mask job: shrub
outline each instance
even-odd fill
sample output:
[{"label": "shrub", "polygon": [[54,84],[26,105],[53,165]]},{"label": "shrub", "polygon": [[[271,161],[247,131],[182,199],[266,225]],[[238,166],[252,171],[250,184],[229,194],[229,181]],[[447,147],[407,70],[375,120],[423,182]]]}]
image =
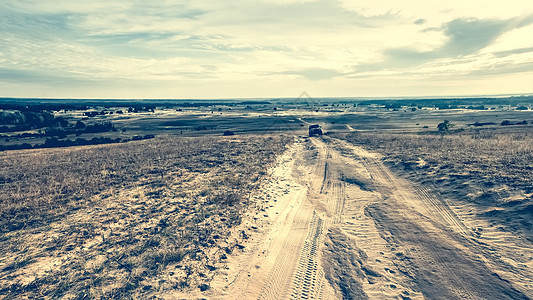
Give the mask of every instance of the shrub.
[{"label": "shrub", "polygon": [[452,126],[448,120],[446,120],[443,122],[438,124],[437,127],[438,131],[442,133],[447,133]]},{"label": "shrub", "polygon": [[512,122],[508,120],[505,120],[501,122],[500,125],[502,126],[513,125],[513,124]]}]

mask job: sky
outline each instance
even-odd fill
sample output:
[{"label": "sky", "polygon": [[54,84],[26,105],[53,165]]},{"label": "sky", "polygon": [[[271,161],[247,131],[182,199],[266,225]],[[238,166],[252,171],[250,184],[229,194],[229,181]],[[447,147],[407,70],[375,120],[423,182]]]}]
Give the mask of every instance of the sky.
[{"label": "sky", "polygon": [[266,0],[250,1],[174,0],[128,1],[90,0],[0,0],[0,97],[171,99],[190,98],[251,98],[296,97],[304,92],[313,97],[382,97],[523,94],[533,93],[533,1],[529,0],[404,0],[351,1],[347,0]]}]

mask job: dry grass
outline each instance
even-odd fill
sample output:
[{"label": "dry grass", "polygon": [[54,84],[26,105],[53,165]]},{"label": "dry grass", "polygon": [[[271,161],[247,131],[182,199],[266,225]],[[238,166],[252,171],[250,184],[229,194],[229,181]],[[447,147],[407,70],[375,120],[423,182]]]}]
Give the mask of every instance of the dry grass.
[{"label": "dry grass", "polygon": [[524,127],[511,129],[491,129],[466,131],[443,135],[424,135],[393,133],[357,133],[340,136],[350,141],[384,154],[385,160],[390,166],[417,182],[432,186],[443,195],[459,201],[467,201],[483,207],[487,217],[499,218],[498,221],[508,225],[515,230],[522,230],[531,238],[533,206],[533,127]]},{"label": "dry grass", "polygon": [[[132,143],[55,149],[12,151],[1,153],[0,180],[3,192],[0,196],[1,227],[0,248],[3,254],[0,260],[0,297],[9,299],[45,297],[88,298],[131,298],[146,297],[167,291],[206,288],[212,276],[223,268],[226,256],[240,247],[238,239],[231,235],[231,230],[241,223],[242,214],[250,209],[249,194],[260,185],[268,167],[291,140],[283,136],[234,138],[211,137],[193,138],[181,138],[169,137]],[[247,238],[243,231],[241,238]]]}]

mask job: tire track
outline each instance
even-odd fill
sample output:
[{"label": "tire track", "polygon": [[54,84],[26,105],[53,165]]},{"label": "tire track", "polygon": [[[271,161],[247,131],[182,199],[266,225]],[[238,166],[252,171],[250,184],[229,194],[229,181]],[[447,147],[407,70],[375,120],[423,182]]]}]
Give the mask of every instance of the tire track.
[{"label": "tire track", "polygon": [[[303,242],[299,238],[307,228],[307,226],[303,226],[299,228],[293,228],[290,235],[284,242],[283,247],[276,259],[276,261],[267,278],[260,292],[258,299],[265,300],[285,299],[287,294],[293,270],[291,267],[298,258],[298,253]],[[301,231],[298,233],[294,231]]]},{"label": "tire track", "polygon": [[[357,294],[384,298],[405,297],[422,297],[444,299],[523,299],[528,298],[510,283],[489,269],[479,254],[469,230],[460,220],[446,202],[433,195],[430,191],[397,177],[374,155],[356,147],[344,146],[343,142],[323,137],[332,143],[327,144],[318,138],[309,139],[313,146],[306,148],[313,151],[313,165],[304,181],[309,189],[306,221],[298,225],[293,224],[289,234],[263,287],[259,299],[321,299],[331,295],[331,286],[343,290],[341,295],[349,295],[352,290]],[[362,245],[358,249],[376,253],[370,254],[378,263],[368,260],[364,252],[346,251],[342,257],[328,257],[324,244],[325,232],[338,232],[338,238],[328,240],[328,246],[336,253],[341,242],[351,247],[352,240],[344,238],[344,231],[357,236],[360,243],[375,243]],[[353,165],[369,182],[370,190],[362,190],[345,179],[344,174],[349,178],[355,171],[351,169]],[[359,254],[359,261],[347,269],[344,263],[351,262]],[[366,197],[363,204],[353,201]],[[346,280],[337,280],[341,273]],[[321,262],[323,250],[325,261]],[[382,269],[372,269],[373,265]],[[370,235],[370,242],[365,236]],[[350,284],[344,285],[350,279]]]},{"label": "tire track", "polygon": [[323,179],[320,189],[320,194],[327,195],[325,199],[329,214],[331,215],[330,222],[332,224],[337,224],[341,222],[346,199],[346,184],[339,165],[339,156],[338,152],[329,148],[326,144],[321,142],[322,146],[321,148],[325,150],[325,157]]},{"label": "tire track", "polygon": [[[416,256],[418,261],[424,261],[438,270],[438,274],[446,274],[446,278],[450,281],[450,286],[456,286],[455,292],[461,299],[480,299],[481,297],[471,292],[472,288],[465,285],[464,278],[459,278],[456,272],[459,271],[448,267],[449,263],[442,255],[442,249],[437,249],[431,240],[417,239],[415,245],[423,244],[429,251],[410,251],[411,255]],[[436,206],[429,197],[417,197],[416,193],[409,193],[408,189],[403,190],[397,187],[406,186],[399,183],[397,179],[390,173],[381,162],[371,158],[364,158],[365,166],[371,174],[375,174],[379,182],[379,186],[388,187],[392,190],[392,197],[400,200],[405,204],[409,205],[413,201],[418,201],[427,207],[428,203],[434,207]],[[440,236],[438,229],[431,228],[431,223],[421,219],[412,220],[415,212],[401,204],[394,213],[398,215],[394,220],[404,220],[406,226],[416,223],[426,223],[426,227],[434,230],[425,234],[432,234],[434,239],[439,239],[446,240],[446,236]],[[422,232],[418,226],[412,226],[402,234],[406,235],[414,232]],[[437,217],[446,219],[441,210],[436,209]],[[413,212],[408,215],[409,211]]]},{"label": "tire track", "polygon": [[450,227],[454,228],[457,231],[465,236],[470,236],[471,234],[469,230],[458,218],[448,205],[444,203],[433,195],[425,188],[421,187],[415,189],[415,193],[419,195],[423,202],[431,205],[429,206],[435,210]]},{"label": "tire track", "polygon": [[292,285],[292,293],[290,299],[320,299],[322,295],[323,285],[323,272],[319,266],[319,249],[322,237],[324,226],[323,220],[317,216],[318,215],[313,211],[313,216],[309,225],[309,231],[303,245]]},{"label": "tire track", "polygon": [[[308,199],[295,211],[295,219],[285,240],[282,248],[260,291],[258,298],[263,300],[292,299],[321,299],[325,283],[323,272],[319,264],[319,257],[321,239],[324,228],[324,222],[309,205]],[[328,149],[322,144],[312,140],[313,144],[317,149],[318,157],[310,178],[306,181],[310,189],[320,187],[320,191],[326,193],[331,189],[331,181],[329,180]]]},{"label": "tire track", "polygon": [[[258,271],[244,273],[243,277],[252,275],[248,285],[242,285],[241,299],[322,299],[335,297],[394,299],[400,298],[465,299],[523,299],[527,297],[487,267],[484,260],[480,258],[472,236],[450,207],[428,190],[397,177],[372,154],[337,140],[325,138],[310,138],[293,156],[294,166],[285,175],[301,185],[298,201],[291,197],[281,214],[283,222],[278,222],[271,234],[272,238],[263,248],[267,253],[264,260],[249,264],[251,269],[256,267]],[[353,178],[361,178],[365,184],[359,185]]]},{"label": "tire track", "polygon": [[[475,253],[468,249],[474,245],[469,241],[470,234],[468,229],[456,216],[447,205],[433,195],[426,189],[413,186],[397,178],[379,161],[370,157],[363,157],[362,160],[369,173],[372,174],[377,186],[389,195],[389,201],[382,208],[387,214],[373,217],[386,230],[392,233],[392,240],[402,243],[408,242],[408,246],[402,247],[409,256],[411,261],[399,263],[408,266],[413,263],[417,266],[411,270],[419,276],[414,280],[429,281],[438,279],[445,284],[440,292],[448,293],[448,297],[463,299],[496,299],[495,294],[505,295],[507,294],[522,298],[522,294],[500,279],[495,279],[493,273],[475,257]],[[441,222],[437,222],[460,236],[458,237],[450,234],[435,225],[435,218]],[[482,274],[486,274],[488,280],[491,284],[485,283]],[[426,214],[418,213],[421,204]],[[432,272],[424,270],[428,265]],[[469,273],[474,276],[464,276]],[[465,237],[462,241],[459,237]]]},{"label": "tire track", "polygon": [[411,187],[402,182],[389,172],[382,163],[372,158],[363,158],[363,162],[368,171],[376,177],[375,179],[383,186],[394,187],[401,186],[405,187],[405,192],[400,189],[396,189],[395,191],[405,203],[410,204],[413,202],[416,204],[422,204],[426,211],[427,216],[433,219],[437,218],[441,224],[466,237],[472,236],[467,227],[460,221],[447,204],[444,203],[429,192],[426,188],[413,186]]},{"label": "tire track", "polygon": [[448,205],[430,193],[427,189],[421,188],[392,174],[376,156],[360,148],[339,140],[327,138],[333,148],[361,163],[370,176],[375,191],[382,195],[384,201],[376,201],[365,209],[378,227],[394,255],[393,261],[404,274],[411,278],[427,297],[454,299],[497,299],[512,298],[523,299],[525,296],[508,282],[500,278],[497,274],[490,270],[479,255],[480,251],[472,241],[468,229],[457,217]]},{"label": "tire track", "polygon": [[334,190],[333,197],[334,198],[329,201],[333,201],[332,206],[332,213],[331,224],[338,224],[342,223],[342,217],[344,210],[346,199],[346,183],[342,181],[333,183]]}]

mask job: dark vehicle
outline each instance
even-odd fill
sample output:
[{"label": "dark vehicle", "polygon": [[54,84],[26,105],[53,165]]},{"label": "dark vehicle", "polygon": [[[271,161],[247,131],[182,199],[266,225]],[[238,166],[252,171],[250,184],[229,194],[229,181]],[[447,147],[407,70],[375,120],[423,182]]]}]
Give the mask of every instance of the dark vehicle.
[{"label": "dark vehicle", "polygon": [[323,132],[321,126],[317,124],[314,124],[309,126],[309,136],[316,136],[323,135]]}]

